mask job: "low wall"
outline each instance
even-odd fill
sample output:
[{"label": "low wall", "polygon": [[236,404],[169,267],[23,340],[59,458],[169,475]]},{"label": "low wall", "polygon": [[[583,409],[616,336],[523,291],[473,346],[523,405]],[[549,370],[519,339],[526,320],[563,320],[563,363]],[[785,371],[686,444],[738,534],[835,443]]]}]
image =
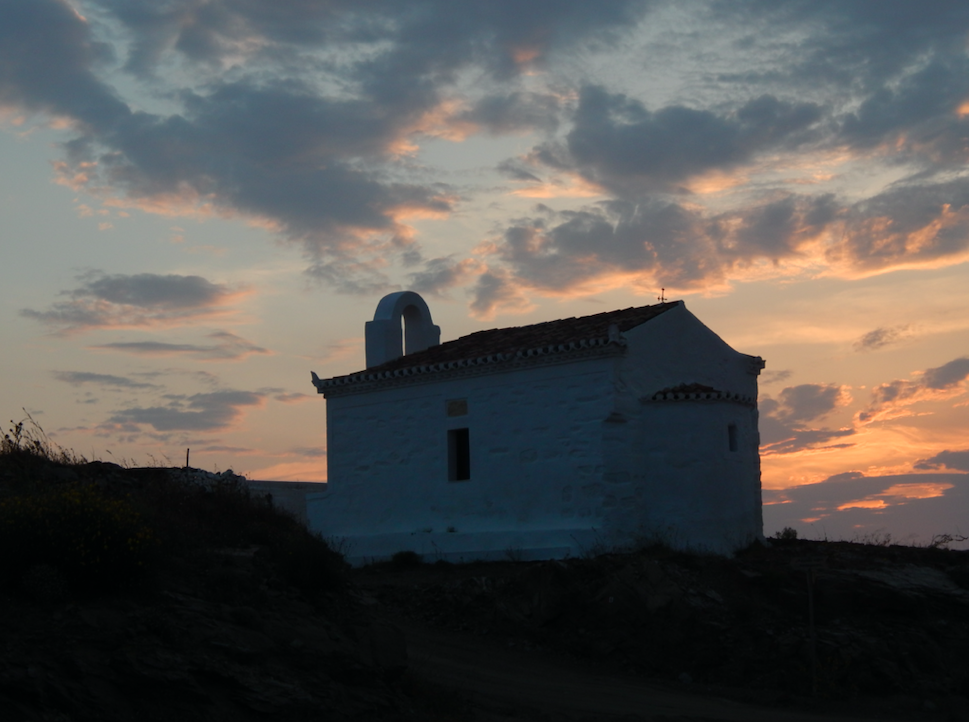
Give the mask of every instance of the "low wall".
[{"label": "low wall", "polygon": [[306,498],[307,493],[315,493],[325,490],[327,482],[301,482],[244,480],[254,497],[266,497],[270,494],[273,505],[291,513],[304,525],[308,524]]}]

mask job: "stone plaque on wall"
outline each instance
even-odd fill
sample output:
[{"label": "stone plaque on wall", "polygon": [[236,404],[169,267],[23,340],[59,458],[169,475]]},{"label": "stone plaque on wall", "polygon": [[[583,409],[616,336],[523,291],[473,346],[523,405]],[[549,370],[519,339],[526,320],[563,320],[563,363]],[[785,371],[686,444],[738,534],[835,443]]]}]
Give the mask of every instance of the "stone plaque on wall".
[{"label": "stone plaque on wall", "polygon": [[447,400],[446,405],[446,413],[448,417],[458,417],[467,415],[468,411],[467,399],[453,399],[451,400]]}]

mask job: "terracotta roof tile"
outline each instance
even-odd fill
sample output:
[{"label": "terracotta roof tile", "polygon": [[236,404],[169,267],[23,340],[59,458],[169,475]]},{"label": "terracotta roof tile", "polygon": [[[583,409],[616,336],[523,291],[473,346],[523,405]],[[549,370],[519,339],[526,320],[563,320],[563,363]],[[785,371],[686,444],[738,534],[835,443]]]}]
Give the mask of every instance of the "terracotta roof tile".
[{"label": "terracotta roof tile", "polygon": [[417,353],[409,354],[378,366],[367,369],[366,373],[389,371],[417,366],[479,358],[493,354],[513,354],[518,351],[597,338],[607,338],[611,324],[616,324],[621,333],[647,322],[679,304],[675,301],[648,306],[623,309],[591,315],[557,320],[525,326],[494,329],[476,332]]}]

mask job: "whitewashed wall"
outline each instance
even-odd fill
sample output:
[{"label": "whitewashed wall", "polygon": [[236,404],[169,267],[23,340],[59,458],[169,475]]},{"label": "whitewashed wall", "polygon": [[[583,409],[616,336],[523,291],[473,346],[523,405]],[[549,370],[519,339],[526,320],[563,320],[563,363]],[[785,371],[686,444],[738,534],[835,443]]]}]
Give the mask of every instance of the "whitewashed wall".
[{"label": "whitewashed wall", "polygon": [[[623,354],[476,376],[455,377],[429,383],[410,383],[364,393],[334,395],[327,399],[329,484],[326,492],[307,496],[309,526],[327,536],[345,540],[352,563],[360,563],[408,548],[433,559],[520,558],[552,558],[655,537],[679,547],[727,553],[761,535],[759,466],[756,408],[732,402],[642,402],[662,388],[696,382],[756,399],[756,380],[750,358],[731,349],[681,305],[626,334],[627,348]],[[448,482],[447,430],[464,427],[470,430],[471,479]],[[467,416],[447,417],[447,400],[466,399]],[[729,451],[727,426],[737,424],[738,451]]]},{"label": "whitewashed wall", "polygon": [[[575,547],[568,534],[576,525],[574,519],[592,519],[601,505],[597,484],[602,475],[601,420],[611,413],[613,358],[598,359],[397,387],[369,393],[328,398],[328,491],[308,498],[310,524],[326,536],[343,537],[356,547],[350,554],[378,556],[410,547],[424,554],[456,546],[458,557],[478,550],[464,547],[503,545],[492,551],[516,553],[526,542],[519,538],[522,530],[540,531],[539,536],[557,539],[544,545]],[[470,431],[471,479],[448,482],[447,430],[465,427]],[[467,416],[447,417],[446,403],[455,399],[467,399]]]},{"label": "whitewashed wall", "polygon": [[[748,356],[732,349],[682,305],[627,333],[628,352],[619,363],[617,374],[617,413],[604,426],[604,507],[609,510],[604,516],[601,534],[616,545],[654,538],[680,548],[726,553],[742,548],[762,536],[758,419],[756,407],[758,365]],[[648,401],[657,391],[685,383],[697,383],[749,399],[752,403],[718,400],[678,401]],[[736,425],[736,451],[729,450],[729,425]]]}]

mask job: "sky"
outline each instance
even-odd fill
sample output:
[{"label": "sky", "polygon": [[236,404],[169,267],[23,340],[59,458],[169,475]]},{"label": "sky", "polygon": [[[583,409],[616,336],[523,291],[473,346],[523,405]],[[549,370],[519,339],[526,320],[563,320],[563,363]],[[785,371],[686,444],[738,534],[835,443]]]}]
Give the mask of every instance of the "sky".
[{"label": "sky", "polygon": [[325,402],[310,384],[310,370],[325,378],[364,368],[363,329],[383,294],[408,288],[424,295],[445,341],[473,332],[654,303],[664,288],[738,351],[766,358],[759,394],[766,534],[791,526],[806,538],[930,541],[937,534],[969,534],[969,4],[963,2],[835,1],[466,0],[0,0],[0,410],[13,424],[29,414],[55,442],[88,458],[138,465],[190,463],[264,480],[326,480]]}]

